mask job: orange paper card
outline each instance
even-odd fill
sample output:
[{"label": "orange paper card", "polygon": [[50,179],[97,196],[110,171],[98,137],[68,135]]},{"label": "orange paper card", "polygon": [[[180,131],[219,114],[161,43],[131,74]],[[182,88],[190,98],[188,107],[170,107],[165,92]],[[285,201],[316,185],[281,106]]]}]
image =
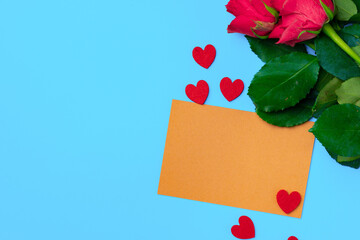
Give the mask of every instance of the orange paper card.
[{"label": "orange paper card", "polygon": [[298,191],[302,197],[300,206],[288,216],[300,218],[301,217],[314,141],[314,136],[307,131],[312,127],[313,123],[309,122],[299,126],[290,128],[282,128],[273,126],[260,119],[255,113],[206,105],[200,105],[183,101],[173,100],[158,192],[158,194],[164,195],[253,210],[277,214],[286,215],[277,204],[276,195],[281,188],[289,192]]}]

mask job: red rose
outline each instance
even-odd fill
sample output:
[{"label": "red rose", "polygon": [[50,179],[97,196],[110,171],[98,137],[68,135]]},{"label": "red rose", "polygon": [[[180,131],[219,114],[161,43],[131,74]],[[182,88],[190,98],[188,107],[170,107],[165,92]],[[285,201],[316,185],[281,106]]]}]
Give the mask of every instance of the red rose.
[{"label": "red rose", "polygon": [[[334,11],[334,3],[330,0],[272,0],[271,2],[275,9],[279,10],[281,18],[270,34],[268,38],[280,38],[277,43],[281,43],[293,46],[297,43],[314,38],[321,30],[324,24],[328,22],[331,16],[328,16],[328,14],[332,15]],[[332,13],[326,12],[327,7]]]},{"label": "red rose", "polygon": [[226,5],[227,11],[234,15],[236,18],[232,21],[228,27],[228,32],[232,33],[236,32],[245,34],[253,37],[260,36],[266,36],[272,31],[277,20],[275,16],[277,13],[272,7],[270,0],[230,0],[228,4]]}]

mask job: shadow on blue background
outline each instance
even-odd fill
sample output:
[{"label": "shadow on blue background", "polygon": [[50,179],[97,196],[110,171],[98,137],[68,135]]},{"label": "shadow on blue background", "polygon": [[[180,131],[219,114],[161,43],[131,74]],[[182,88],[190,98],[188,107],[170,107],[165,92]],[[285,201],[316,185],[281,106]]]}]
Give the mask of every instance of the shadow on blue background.
[{"label": "shadow on blue background", "polygon": [[[9,240],[135,239],[182,239],[235,239],[229,230],[242,214],[253,218],[256,229],[256,239],[279,240],[294,235],[300,239],[357,239],[360,209],[356,205],[360,196],[360,172],[336,164],[316,141],[302,220],[246,210],[174,198],[156,195],[172,99],[188,100],[184,91],[186,85],[204,79],[210,84],[210,94],[206,104],[251,111],[255,110],[245,91],[239,98],[229,104],[221,94],[219,84],[222,77],[241,78],[247,88],[253,76],[262,64],[250,50],[244,37],[238,34],[227,35],[226,27],[233,17],[225,12],[226,1],[163,1],[84,0],[40,1],[1,0],[0,5],[0,184],[0,239]],[[204,47],[209,42],[217,48],[217,58],[208,71],[200,67],[192,60],[191,51],[196,46]]]}]

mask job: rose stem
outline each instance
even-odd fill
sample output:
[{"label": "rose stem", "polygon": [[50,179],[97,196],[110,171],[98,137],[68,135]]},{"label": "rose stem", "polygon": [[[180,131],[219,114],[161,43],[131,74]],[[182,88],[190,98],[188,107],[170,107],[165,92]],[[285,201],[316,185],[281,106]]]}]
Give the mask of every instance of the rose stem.
[{"label": "rose stem", "polygon": [[330,38],[343,50],[358,63],[360,64],[360,56],[356,54],[354,50],[345,43],[340,37],[329,23],[328,23],[323,26],[323,32]]}]

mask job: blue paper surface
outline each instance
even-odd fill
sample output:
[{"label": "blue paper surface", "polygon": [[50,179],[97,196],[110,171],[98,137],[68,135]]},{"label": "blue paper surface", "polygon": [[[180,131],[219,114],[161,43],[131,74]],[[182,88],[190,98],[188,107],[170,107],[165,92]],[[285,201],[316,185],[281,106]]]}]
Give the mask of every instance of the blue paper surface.
[{"label": "blue paper surface", "polygon": [[[0,4],[0,143],[0,240],[45,240],[114,239],[135,240],[146,239],[163,240],[235,239],[229,230],[243,214],[251,217],[256,227],[256,239],[279,240],[294,235],[300,240],[327,239],[357,239],[360,210],[357,205],[360,197],[360,171],[340,166],[329,157],[319,142],[315,144],[302,220],[246,210],[156,195],[172,99],[187,100],[184,86],[202,79],[209,83],[210,93],[206,104],[251,111],[255,108],[246,94],[250,81],[263,63],[251,52],[245,38],[239,34],[227,34],[226,29],[233,17],[225,11],[226,1],[185,0],[178,1],[70,0],[56,1],[42,0],[2,0]],[[230,104],[221,94],[219,84],[222,77],[241,78],[245,84],[245,92]],[[207,70],[197,65],[191,56],[192,48],[211,43],[217,48],[217,55],[214,64]]]}]

